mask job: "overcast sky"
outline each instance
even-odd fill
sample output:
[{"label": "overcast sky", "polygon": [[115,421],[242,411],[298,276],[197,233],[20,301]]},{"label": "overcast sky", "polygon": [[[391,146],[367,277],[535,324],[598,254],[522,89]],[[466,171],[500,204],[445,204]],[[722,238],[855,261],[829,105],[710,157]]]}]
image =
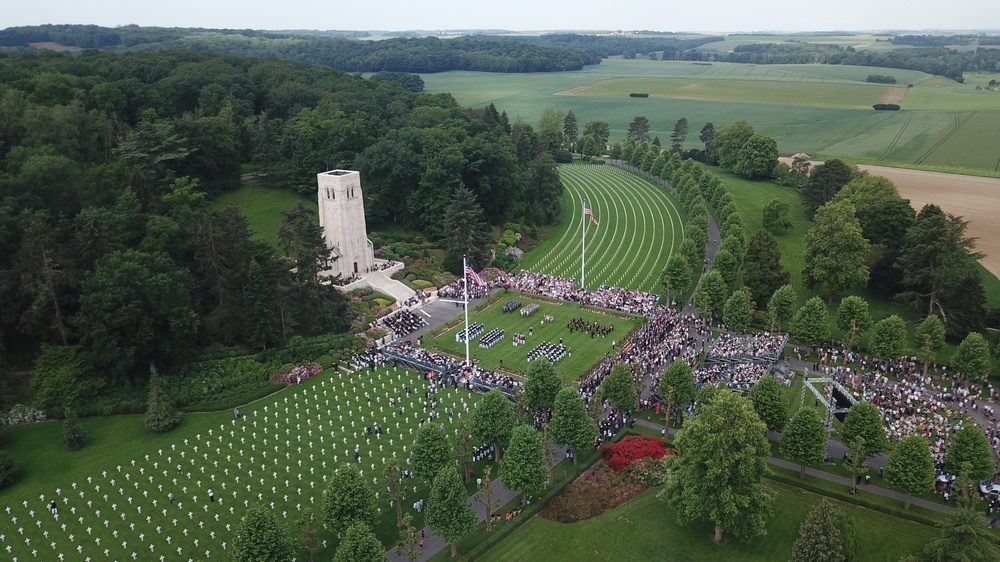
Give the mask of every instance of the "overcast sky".
[{"label": "overcast sky", "polygon": [[817,3],[770,0],[710,0],[706,1],[634,0],[624,2],[585,0],[507,0],[496,2],[445,0],[283,0],[256,2],[241,0],[6,0],[0,12],[0,27],[61,23],[109,26],[136,24],[144,26],[266,29],[409,30],[484,29],[531,30],[635,30],[723,32],[754,31],[898,30],[964,30],[1000,27],[1000,0],[845,0]]}]

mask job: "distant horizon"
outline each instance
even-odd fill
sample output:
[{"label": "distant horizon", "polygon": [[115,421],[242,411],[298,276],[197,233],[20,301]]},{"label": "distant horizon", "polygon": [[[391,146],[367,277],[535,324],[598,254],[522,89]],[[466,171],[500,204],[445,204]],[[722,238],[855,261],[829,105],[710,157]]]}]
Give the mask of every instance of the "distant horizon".
[{"label": "distant horizon", "polygon": [[[450,0],[427,0],[417,4],[402,0],[374,0],[370,2],[348,2],[308,0],[292,0],[251,6],[236,0],[152,2],[145,0],[52,0],[48,2],[14,2],[5,9],[0,25],[7,27],[43,25],[56,19],[74,24],[114,27],[133,24],[145,27],[318,31],[351,30],[399,33],[423,31],[435,32],[497,30],[526,33],[551,31],[682,30],[675,33],[719,34],[864,33],[905,31],[955,33],[1000,33],[1000,3],[977,0],[953,0],[946,5],[934,0],[842,0],[837,5],[811,10],[776,0],[758,0],[752,4],[739,0],[719,0],[706,8],[695,4],[666,5],[660,0],[634,0],[623,9],[593,0],[552,0],[543,3],[531,0],[509,0],[502,5],[472,4]],[[982,29],[983,22],[993,22],[994,29]]]}]

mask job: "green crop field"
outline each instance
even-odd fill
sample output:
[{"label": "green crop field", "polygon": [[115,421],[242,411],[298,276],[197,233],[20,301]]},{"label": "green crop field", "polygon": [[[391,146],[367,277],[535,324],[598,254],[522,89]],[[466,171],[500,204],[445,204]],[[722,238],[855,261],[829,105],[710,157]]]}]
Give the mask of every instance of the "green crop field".
[{"label": "green crop field", "polygon": [[[450,92],[463,106],[480,107],[493,103],[511,118],[534,124],[545,109],[573,110],[581,127],[587,120],[603,120],[610,124],[612,142],[624,139],[629,123],[639,114],[650,120],[650,134],[666,142],[677,119],[687,117],[691,130],[684,147],[699,147],[697,133],[705,123],[712,122],[717,130],[731,122],[746,118],[760,131],[775,138],[782,153],[805,152],[818,157],[837,157],[906,166],[948,167],[952,171],[992,174],[997,173],[1000,136],[980,133],[995,130],[1000,117],[1000,93],[981,89],[992,79],[1000,78],[998,73],[971,73],[965,84],[915,71],[839,65],[755,65],[726,63],[698,64],[676,61],[625,60],[613,57],[577,72],[520,74],[457,72],[423,75],[428,92]],[[898,80],[895,86],[865,83],[868,74],[890,74]],[[816,37],[807,40],[819,42],[868,41],[875,37]],[[869,106],[880,101],[900,103],[901,111],[875,111]],[[649,98],[628,98],[632,91],[645,91]],[[892,48],[888,43],[880,42],[868,48]],[[780,36],[775,41],[806,38]],[[748,36],[747,41],[760,42],[760,37]]]},{"label": "green crop field", "polygon": [[[560,175],[566,188],[563,198],[564,216],[554,234],[524,257],[522,267],[530,270],[579,280],[581,273],[581,249],[586,253],[585,287],[593,289],[603,284],[659,293],[661,289],[659,276],[673,252],[677,250],[683,237],[682,212],[671,194],[665,189],[638,175],[613,166],[585,165],[560,166]],[[583,205],[586,201],[600,224],[595,226],[583,216]]]},{"label": "green crop field", "polygon": [[[632,328],[644,320],[636,318],[627,318],[577,306],[570,303],[534,299],[529,295],[510,292],[481,312],[470,311],[469,318],[470,323],[481,323],[484,327],[483,335],[496,328],[506,329],[505,338],[488,349],[481,348],[477,338],[469,343],[470,355],[486,368],[495,369],[501,366],[525,373],[530,364],[526,360],[528,353],[543,342],[558,344],[561,340],[572,353],[554,365],[567,383],[577,379],[607,353],[614,354],[613,342],[621,341]],[[452,355],[464,357],[465,344],[456,341],[456,334],[464,328],[464,322],[436,338],[424,337],[424,346],[439,347],[449,351]],[[596,335],[592,337],[588,332],[570,331],[566,324],[573,318],[583,318],[589,323],[597,322],[603,326],[613,325],[613,330],[605,336]],[[503,314],[502,307],[507,300],[520,300],[524,305],[539,303],[539,310],[529,317],[522,317],[518,311]],[[526,337],[526,343],[518,346],[512,345],[514,333],[523,333]],[[552,315],[555,320],[549,324],[541,322],[545,315]]]},{"label": "green crop field", "polygon": [[[231,411],[184,415],[180,426],[167,434],[147,435],[140,415],[80,420],[92,443],[79,452],[68,453],[60,442],[63,424],[52,421],[8,428],[4,446],[21,464],[21,480],[0,493],[0,547],[5,560],[160,560],[225,560],[231,557],[235,529],[247,505],[262,501],[284,524],[293,525],[305,507],[319,507],[326,477],[346,461],[358,467],[380,497],[377,501],[383,514],[376,532],[385,544],[394,544],[398,538],[394,513],[385,490],[383,467],[395,456],[405,467],[414,432],[426,415],[423,376],[387,367],[377,371],[348,374],[329,371],[241,409],[244,417],[237,421]],[[455,433],[458,420],[478,403],[478,395],[454,388],[437,391],[438,411],[455,408],[455,421],[440,417],[449,434]],[[407,480],[404,507],[427,495],[425,485]],[[335,538],[330,531],[319,532],[320,559],[331,560]],[[378,423],[385,433],[365,437],[364,429]],[[56,517],[46,507],[53,498],[59,506]],[[423,515],[415,514],[415,527],[423,527]],[[353,460],[356,445],[361,453],[360,463]],[[213,490],[216,500],[210,503],[206,492]],[[167,501],[170,491],[177,497],[174,503]]]},{"label": "green crop field", "polygon": [[[612,560],[625,562],[651,560],[679,562],[708,561],[770,562],[788,559],[800,525],[809,511],[820,501],[822,497],[771,481],[771,487],[776,492],[775,513],[767,525],[767,535],[744,545],[733,538],[721,546],[712,542],[712,528],[709,524],[678,525],[675,516],[663,501],[656,497],[656,489],[650,490],[630,501],[597,517],[572,524],[559,523],[536,516],[483,558],[487,561],[545,561]],[[868,562],[895,562],[905,555],[919,553],[925,543],[937,535],[935,529],[895,517],[851,505],[833,502],[855,518],[859,548],[856,559]]]}]

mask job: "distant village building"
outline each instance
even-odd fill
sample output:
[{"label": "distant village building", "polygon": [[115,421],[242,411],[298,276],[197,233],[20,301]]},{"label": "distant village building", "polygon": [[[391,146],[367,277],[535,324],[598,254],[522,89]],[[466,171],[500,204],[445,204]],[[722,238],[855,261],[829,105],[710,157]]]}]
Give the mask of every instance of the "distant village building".
[{"label": "distant village building", "polygon": [[331,275],[340,274],[345,280],[355,276],[362,277],[371,271],[375,263],[373,243],[367,238],[367,233],[360,176],[359,171],[341,170],[340,169],[318,173],[318,198],[319,220],[327,246],[331,248],[336,259],[332,264]]}]

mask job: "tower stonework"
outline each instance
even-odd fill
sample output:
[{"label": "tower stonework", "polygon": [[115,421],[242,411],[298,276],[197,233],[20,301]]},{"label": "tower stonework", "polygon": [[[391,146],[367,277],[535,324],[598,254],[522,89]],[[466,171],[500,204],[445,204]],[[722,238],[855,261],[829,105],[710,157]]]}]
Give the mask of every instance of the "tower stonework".
[{"label": "tower stonework", "polygon": [[355,275],[362,276],[371,271],[374,264],[374,249],[367,237],[363,198],[359,171],[332,170],[318,174],[318,198],[319,220],[327,246],[333,249],[336,259],[332,264],[331,274],[340,274],[345,280]]}]

